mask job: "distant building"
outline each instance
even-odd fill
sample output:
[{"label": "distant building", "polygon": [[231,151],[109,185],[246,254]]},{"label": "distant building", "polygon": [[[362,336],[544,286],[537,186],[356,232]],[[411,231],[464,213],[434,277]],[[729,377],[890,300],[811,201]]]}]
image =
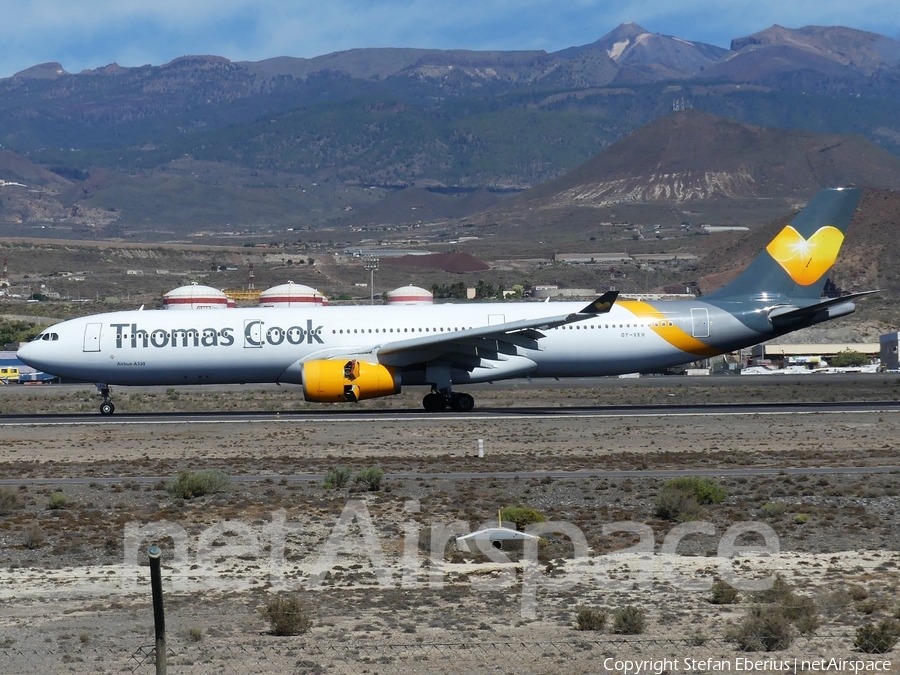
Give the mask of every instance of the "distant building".
[{"label": "distant building", "polygon": [[900,355],[898,355],[898,346],[900,346],[900,333],[894,333],[885,334],[880,336],[879,347],[880,347],[879,354],[882,367],[889,370],[896,370],[900,369]]},{"label": "distant building", "polygon": [[554,254],[553,258],[555,262],[560,262],[574,264],[603,264],[629,262],[633,260],[632,256],[624,252],[618,253],[564,253]]},{"label": "distant building", "polygon": [[710,234],[715,233],[734,231],[739,232],[744,232],[749,231],[749,228],[745,226],[717,226],[704,224],[700,226],[701,230]]},{"label": "distant building", "polygon": [[603,293],[590,289],[560,288],[554,285],[544,285],[540,286],[534,286],[532,290],[532,298],[541,299],[558,297],[567,298],[593,298]]}]

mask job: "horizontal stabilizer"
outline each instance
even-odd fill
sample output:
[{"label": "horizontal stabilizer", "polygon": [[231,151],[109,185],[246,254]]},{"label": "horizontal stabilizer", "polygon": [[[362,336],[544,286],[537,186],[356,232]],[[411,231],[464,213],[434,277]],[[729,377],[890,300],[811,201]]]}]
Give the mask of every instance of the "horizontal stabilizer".
[{"label": "horizontal stabilizer", "polygon": [[770,311],[768,317],[774,326],[782,326],[807,320],[819,312],[846,304],[851,306],[850,311],[840,313],[835,316],[851,313],[853,305],[851,301],[865,296],[880,292],[879,290],[870,290],[828,299],[818,303],[804,307],[788,306],[779,306]]}]

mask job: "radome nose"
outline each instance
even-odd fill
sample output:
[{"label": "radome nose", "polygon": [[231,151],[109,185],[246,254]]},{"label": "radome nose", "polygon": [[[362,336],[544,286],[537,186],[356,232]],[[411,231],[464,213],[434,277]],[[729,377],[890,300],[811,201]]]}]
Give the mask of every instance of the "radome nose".
[{"label": "radome nose", "polygon": [[20,346],[16,353],[16,357],[25,364],[32,367],[37,367],[35,363],[35,358],[37,357],[38,347],[37,343],[30,342]]}]

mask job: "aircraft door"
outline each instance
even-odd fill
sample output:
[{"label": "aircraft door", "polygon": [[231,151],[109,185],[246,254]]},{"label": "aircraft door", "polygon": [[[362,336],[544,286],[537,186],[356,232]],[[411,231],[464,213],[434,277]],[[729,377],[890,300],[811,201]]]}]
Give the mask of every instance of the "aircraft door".
[{"label": "aircraft door", "polygon": [[705,308],[691,308],[692,330],[692,336],[696,338],[708,338],[710,334],[709,329],[709,321],[708,310]]},{"label": "aircraft door", "polygon": [[83,352],[100,352],[100,338],[102,326],[102,323],[90,323],[86,325],[85,330],[83,348]]},{"label": "aircraft door", "polygon": [[264,323],[259,320],[244,319],[244,348],[262,348],[264,339]]}]

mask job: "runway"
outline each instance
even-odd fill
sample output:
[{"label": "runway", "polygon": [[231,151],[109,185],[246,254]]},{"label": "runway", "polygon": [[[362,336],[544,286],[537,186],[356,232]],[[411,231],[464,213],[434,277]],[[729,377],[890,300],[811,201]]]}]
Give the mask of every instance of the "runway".
[{"label": "runway", "polygon": [[900,401],[882,401],[850,402],[753,403],[690,405],[621,406],[513,407],[477,409],[468,413],[429,413],[419,409],[377,409],[351,410],[344,408],[330,410],[218,412],[187,413],[171,412],[147,413],[119,413],[105,417],[98,413],[5,415],[0,418],[0,427],[28,425],[38,427],[71,426],[170,425],[239,423],[258,424],[287,423],[317,423],[363,424],[374,422],[411,421],[439,424],[443,421],[479,421],[521,419],[528,420],[646,417],[772,416],[830,414],[900,413]]}]

